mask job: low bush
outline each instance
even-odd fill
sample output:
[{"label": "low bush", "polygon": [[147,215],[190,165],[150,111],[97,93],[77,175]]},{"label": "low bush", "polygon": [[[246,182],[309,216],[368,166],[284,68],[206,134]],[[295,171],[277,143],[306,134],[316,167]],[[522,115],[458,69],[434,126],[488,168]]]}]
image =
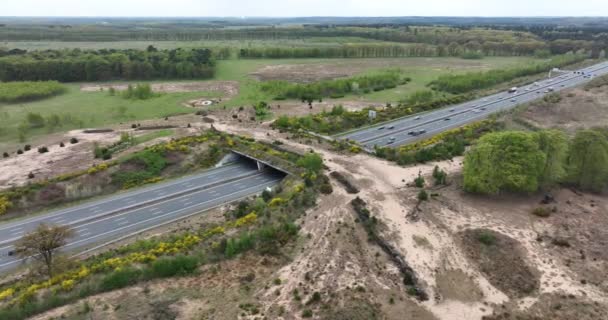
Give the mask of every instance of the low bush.
[{"label": "low bush", "polygon": [[549,217],[551,214],[551,210],[545,207],[536,207],[532,212],[533,215],[540,217]]},{"label": "low bush", "polygon": [[421,189],[417,196],[417,199],[422,202],[423,201],[427,201],[429,197],[427,192],[423,189],[422,191]]},{"label": "low bush", "polygon": [[421,174],[420,171],[418,175],[414,180],[414,185],[418,188],[423,188],[425,184],[425,181],[424,176],[423,178]]},{"label": "low bush", "polygon": [[158,260],[154,261],[151,266],[150,273],[153,277],[157,278],[170,277],[178,275],[184,275],[192,273],[197,269],[199,262],[197,258],[193,256],[187,256],[179,255],[181,256],[163,258]]},{"label": "low bush", "polygon": [[477,240],[483,244],[487,246],[490,246],[495,244],[497,240],[495,235],[488,231],[483,230],[477,234]]},{"label": "low bush", "polygon": [[42,154],[42,153],[46,153],[49,152],[48,148],[46,147],[40,147],[36,150],[38,150],[38,152]]},{"label": "low bush", "polygon": [[140,278],[142,274],[142,271],[137,269],[131,268],[124,268],[126,269],[117,270],[109,274],[103,278],[100,283],[100,289],[103,291],[110,291],[118,289],[123,288],[136,283]]}]

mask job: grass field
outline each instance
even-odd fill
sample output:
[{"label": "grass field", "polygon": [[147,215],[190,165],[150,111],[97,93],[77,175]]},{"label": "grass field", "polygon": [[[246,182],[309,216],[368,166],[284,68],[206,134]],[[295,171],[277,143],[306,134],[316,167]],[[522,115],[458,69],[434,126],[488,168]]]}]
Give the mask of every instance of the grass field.
[{"label": "grass field", "polygon": [[[192,112],[191,108],[181,105],[186,100],[200,97],[203,93],[178,93],[166,94],[147,100],[128,100],[118,96],[111,96],[106,92],[81,92],[78,84],[70,84],[65,94],[36,102],[13,104],[0,104],[0,142],[15,141],[18,137],[18,126],[25,120],[28,113],[37,113],[46,118],[54,114],[60,116],[69,115],[73,121],[64,121],[61,127],[54,128],[51,132],[65,131],[82,127],[98,127],[123,122],[165,117],[174,114]],[[29,130],[27,136],[32,136],[49,133],[48,127]]]},{"label": "grass field", "polygon": [[402,58],[342,59],[285,59],[235,60],[219,61],[216,73],[216,80],[235,80],[240,82],[240,94],[225,105],[236,106],[262,100],[269,100],[273,98],[261,92],[258,87],[259,82],[249,74],[266,67],[289,66],[292,73],[290,79],[298,81],[298,73],[305,73],[314,68],[344,74],[351,76],[377,73],[383,70],[400,68],[404,75],[411,77],[412,81],[406,85],[393,89],[370,93],[361,97],[349,96],[339,100],[351,100],[355,98],[371,102],[382,102],[397,101],[405,98],[412,92],[425,89],[428,83],[443,74],[506,68],[539,60],[531,57],[488,57],[481,60],[466,60],[459,58]]}]

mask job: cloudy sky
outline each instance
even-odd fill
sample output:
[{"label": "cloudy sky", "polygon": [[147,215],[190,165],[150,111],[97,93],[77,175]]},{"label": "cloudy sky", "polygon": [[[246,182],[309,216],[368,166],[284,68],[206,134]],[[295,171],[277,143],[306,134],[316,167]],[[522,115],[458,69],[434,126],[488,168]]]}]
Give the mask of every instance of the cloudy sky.
[{"label": "cloudy sky", "polygon": [[608,16],[608,0],[430,0],[255,0],[0,0],[0,16],[187,16],[191,17],[198,16],[256,16],[275,17],[310,16],[414,16],[418,15],[429,16]]}]

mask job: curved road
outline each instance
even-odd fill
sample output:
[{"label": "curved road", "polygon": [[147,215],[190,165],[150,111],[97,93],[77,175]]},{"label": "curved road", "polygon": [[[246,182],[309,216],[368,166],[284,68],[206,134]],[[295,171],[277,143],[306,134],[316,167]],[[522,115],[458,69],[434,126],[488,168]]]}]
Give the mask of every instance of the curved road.
[{"label": "curved road", "polygon": [[387,122],[336,136],[339,139],[349,139],[359,142],[369,151],[373,150],[374,146],[382,147],[387,146],[393,147],[410,143],[436,134],[457,127],[485,118],[493,113],[513,108],[517,106],[543,97],[552,91],[558,91],[577,86],[589,81],[594,77],[608,74],[608,62],[604,62],[575,71],[566,71],[561,75],[518,88],[516,93],[500,93],[464,103]]},{"label": "curved road", "polygon": [[14,242],[27,232],[32,230],[41,223],[69,225],[75,230],[76,234],[63,249],[83,251],[90,250],[174,221],[179,220],[198,213],[260,192],[279,183],[285,175],[275,171],[258,171],[255,163],[243,162],[216,168],[199,174],[140,189],[69,208],[51,212],[30,218],[0,225],[0,272],[16,267],[24,260],[9,254],[13,249]]}]

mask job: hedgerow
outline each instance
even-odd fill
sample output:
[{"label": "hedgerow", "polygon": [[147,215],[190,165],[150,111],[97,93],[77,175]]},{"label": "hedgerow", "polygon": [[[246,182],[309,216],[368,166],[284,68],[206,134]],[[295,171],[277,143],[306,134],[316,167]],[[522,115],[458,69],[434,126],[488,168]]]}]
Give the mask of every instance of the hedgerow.
[{"label": "hedgerow", "polygon": [[41,99],[64,93],[66,90],[65,86],[56,81],[25,81],[21,82],[0,82],[0,102],[12,103],[29,101]]}]

